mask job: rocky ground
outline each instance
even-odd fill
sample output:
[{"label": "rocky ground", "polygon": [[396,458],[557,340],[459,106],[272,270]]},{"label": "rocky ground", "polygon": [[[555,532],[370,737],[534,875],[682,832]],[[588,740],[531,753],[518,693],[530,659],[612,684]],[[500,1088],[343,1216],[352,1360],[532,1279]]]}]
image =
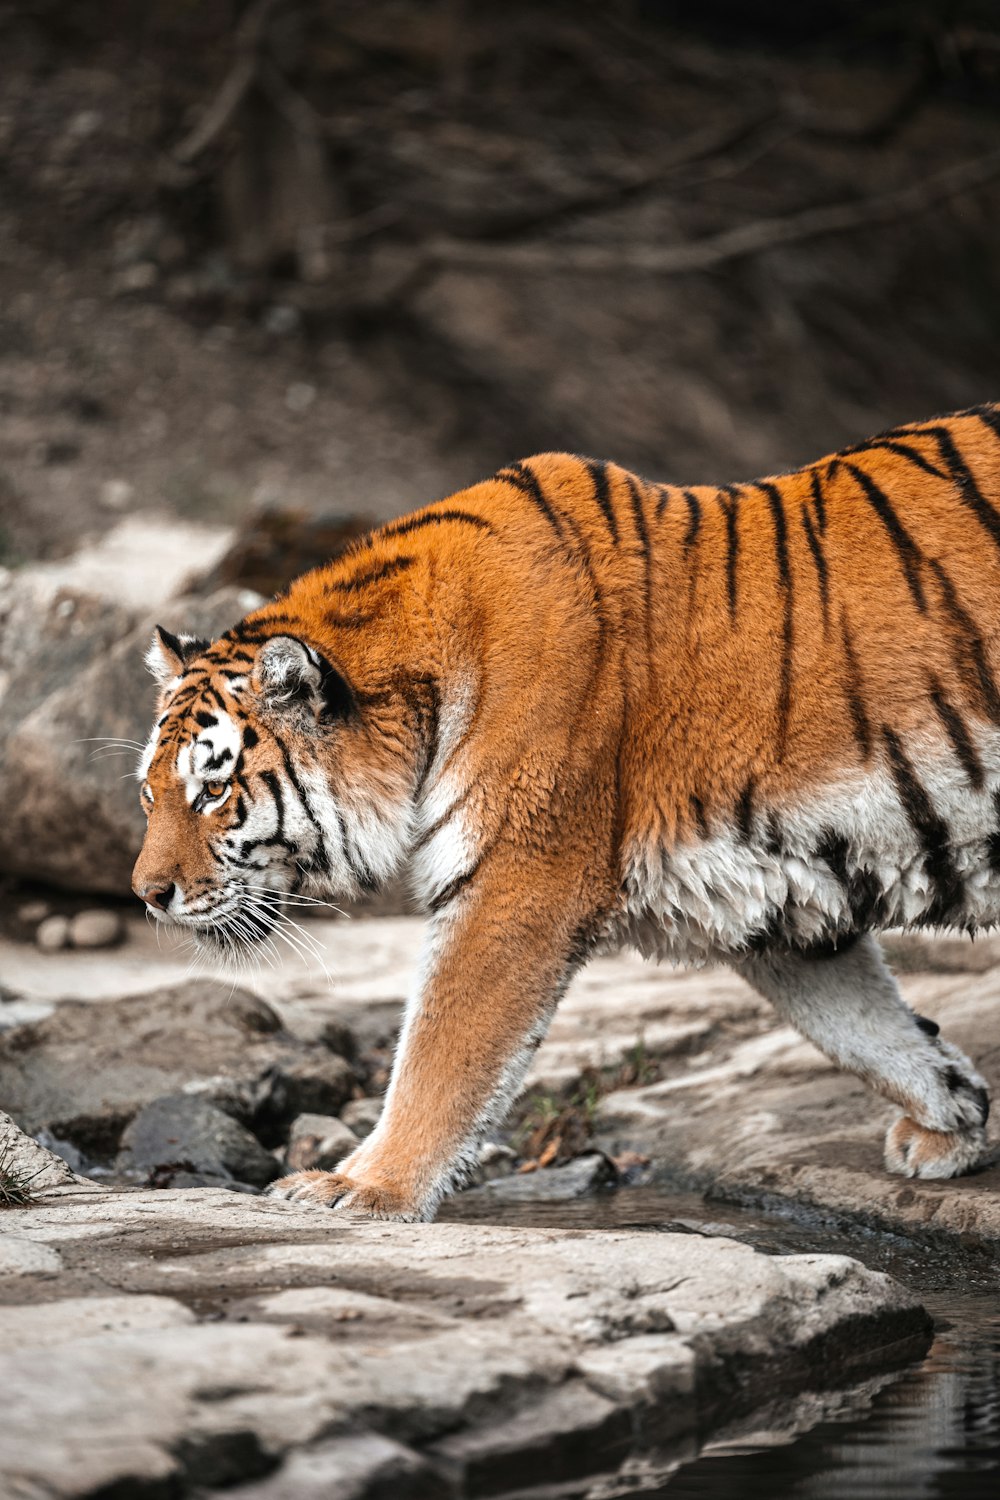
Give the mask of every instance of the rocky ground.
[{"label": "rocky ground", "polygon": [[[0,940],[0,1096],[19,1124],[63,1154],[57,1158],[7,1125],[0,1170],[33,1201],[4,1209],[0,1229],[0,1385],[16,1393],[0,1438],[0,1492],[22,1497],[205,1493],[220,1486],[263,1497],[614,1496],[668,1474],[709,1439],[762,1426],[791,1433],[871,1399],[895,1361],[921,1351],[927,1323],[910,1293],[844,1255],[766,1255],[726,1237],[704,1215],[657,1233],[657,1183],[835,1224],[863,1246],[873,1227],[991,1260],[1000,1244],[1000,1167],[943,1185],[886,1178],[879,1157],[888,1111],[767,1014],[766,1006],[729,972],[674,973],[627,955],[594,961],[567,995],[509,1126],[484,1154],[480,1183],[451,1202],[435,1226],[376,1226],[253,1196],[283,1166],[333,1162],[374,1120],[395,1029],[420,942],[415,919],[313,921],[333,981],[298,962],[239,982],[187,974],[187,959],[130,918],[116,949],[44,951],[28,941]],[[1000,1048],[990,1041],[1000,944],[890,940],[907,998],[970,1052],[995,1087],[1000,1079]],[[532,1227],[570,1198],[580,1203],[557,1230]]]}]

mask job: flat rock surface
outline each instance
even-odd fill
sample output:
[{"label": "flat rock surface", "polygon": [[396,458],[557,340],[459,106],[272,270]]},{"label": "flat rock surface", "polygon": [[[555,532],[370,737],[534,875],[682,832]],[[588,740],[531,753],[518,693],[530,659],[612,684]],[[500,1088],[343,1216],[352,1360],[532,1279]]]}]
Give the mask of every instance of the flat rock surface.
[{"label": "flat rock surface", "polygon": [[894,1353],[920,1352],[927,1321],[912,1296],[886,1277],[837,1255],[768,1256],[730,1240],[693,1235],[362,1223],[322,1210],[208,1189],[127,1192],[73,1185],[47,1190],[40,1201],[3,1219],[24,1260],[20,1275],[0,1276],[1,1494],[37,1497],[144,1493],[195,1494],[223,1485],[253,1496],[467,1496],[512,1493],[531,1483],[615,1474],[634,1451],[655,1446],[666,1469],[693,1451],[695,1427],[750,1414],[763,1398],[841,1376],[858,1379]]}]

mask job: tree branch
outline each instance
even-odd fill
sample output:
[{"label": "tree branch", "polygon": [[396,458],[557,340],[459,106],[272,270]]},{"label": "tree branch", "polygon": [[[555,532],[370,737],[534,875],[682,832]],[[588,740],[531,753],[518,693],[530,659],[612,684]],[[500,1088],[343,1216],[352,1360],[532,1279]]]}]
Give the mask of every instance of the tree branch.
[{"label": "tree branch", "polygon": [[217,92],[191,131],[173,148],[171,155],[174,165],[187,167],[212,144],[234,116],[257,72],[257,54],[268,20],[278,0],[254,0],[242,17],[237,27],[235,37],[236,58]]},{"label": "tree branch", "polygon": [[919,183],[845,203],[825,205],[782,216],[758,220],[692,241],[671,246],[643,245],[604,246],[546,242],[516,245],[495,245],[446,239],[433,240],[424,247],[423,258],[438,269],[451,268],[513,272],[606,273],[632,270],[660,276],[711,270],[720,265],[783,245],[875,224],[893,222],[923,212],[936,203],[982,185],[1000,175],[1000,150],[945,170]]}]

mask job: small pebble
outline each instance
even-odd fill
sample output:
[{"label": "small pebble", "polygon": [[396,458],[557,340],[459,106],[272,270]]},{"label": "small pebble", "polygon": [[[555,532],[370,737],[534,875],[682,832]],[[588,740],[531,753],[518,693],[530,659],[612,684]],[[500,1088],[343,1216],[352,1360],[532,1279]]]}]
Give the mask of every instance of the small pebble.
[{"label": "small pebble", "polygon": [[19,921],[26,925],[34,927],[51,914],[51,907],[48,902],[40,899],[24,902],[18,909],[17,916]]},{"label": "small pebble", "polygon": [[120,511],[127,509],[131,505],[135,494],[134,487],[126,481],[121,479],[109,479],[102,484],[99,493],[99,501],[102,507],[109,510]]},{"label": "small pebble", "polygon": [[123,930],[120,916],[117,912],[105,909],[87,909],[76,914],[68,924],[68,941],[73,947],[85,949],[95,949],[113,946],[121,939]]},{"label": "small pebble", "polygon": [[63,949],[68,945],[70,923],[66,916],[57,914],[47,917],[41,922],[36,931],[35,940],[38,947],[47,952],[53,952]]}]

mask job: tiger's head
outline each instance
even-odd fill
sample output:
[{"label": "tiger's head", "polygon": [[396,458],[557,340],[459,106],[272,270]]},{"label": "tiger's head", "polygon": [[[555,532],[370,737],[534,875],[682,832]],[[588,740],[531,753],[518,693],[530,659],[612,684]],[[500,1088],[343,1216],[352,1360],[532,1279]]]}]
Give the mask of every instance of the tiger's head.
[{"label": "tiger's head", "polygon": [[402,865],[411,837],[413,788],[420,754],[418,722],[391,693],[363,693],[309,641],[298,635],[236,629],[215,643],[156,630],[146,660],[160,687],[157,717],[137,772],[148,826],[133,874],[133,888],[157,919],[179,924],[207,943],[231,952],[266,938],[280,920],[281,903],[311,889],[351,899],[382,885]]}]

